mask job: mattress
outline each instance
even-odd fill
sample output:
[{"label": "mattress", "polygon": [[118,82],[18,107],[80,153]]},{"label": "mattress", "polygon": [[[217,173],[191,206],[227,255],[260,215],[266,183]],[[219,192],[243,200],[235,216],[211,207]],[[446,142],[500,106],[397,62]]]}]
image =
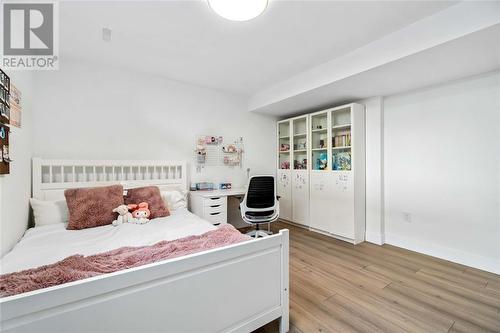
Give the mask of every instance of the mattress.
[{"label": "mattress", "polygon": [[145,225],[129,224],[123,224],[117,227],[110,225],[80,230],[66,230],[66,223],[60,223],[28,229],[25,234],[12,250],[0,260],[0,275],[54,263],[74,254],[91,255],[100,253],[126,246],[139,246],[152,245],[162,240],[173,240],[193,235],[200,235],[208,231],[216,229],[212,224],[191,213],[186,209],[182,209],[167,217],[155,219]]}]

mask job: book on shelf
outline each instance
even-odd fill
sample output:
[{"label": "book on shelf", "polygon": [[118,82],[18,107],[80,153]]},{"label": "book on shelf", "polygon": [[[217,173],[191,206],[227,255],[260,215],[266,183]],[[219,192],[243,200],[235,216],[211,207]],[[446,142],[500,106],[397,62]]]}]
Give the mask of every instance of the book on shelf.
[{"label": "book on shelf", "polygon": [[342,131],[342,132],[335,133],[337,134],[333,137],[333,143],[332,141],[333,147],[342,147],[351,146],[351,132],[349,131]]}]

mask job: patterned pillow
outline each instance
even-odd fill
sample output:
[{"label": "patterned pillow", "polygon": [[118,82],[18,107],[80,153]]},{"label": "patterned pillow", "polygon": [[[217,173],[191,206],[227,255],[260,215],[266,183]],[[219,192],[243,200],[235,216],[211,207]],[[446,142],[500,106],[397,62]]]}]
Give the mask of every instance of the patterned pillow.
[{"label": "patterned pillow", "polygon": [[148,203],[151,214],[150,219],[161,217],[165,217],[171,215],[162,198],[158,186],[146,186],[148,187],[143,187],[131,189],[128,189],[126,195],[124,199],[125,204],[137,204],[143,202]]},{"label": "patterned pillow", "polygon": [[77,230],[101,226],[110,224],[117,218],[117,213],[112,212],[113,209],[124,203],[123,194],[123,186],[119,185],[102,187],[90,188],[69,189],[64,192],[69,212],[69,222],[67,228],[69,230]]}]

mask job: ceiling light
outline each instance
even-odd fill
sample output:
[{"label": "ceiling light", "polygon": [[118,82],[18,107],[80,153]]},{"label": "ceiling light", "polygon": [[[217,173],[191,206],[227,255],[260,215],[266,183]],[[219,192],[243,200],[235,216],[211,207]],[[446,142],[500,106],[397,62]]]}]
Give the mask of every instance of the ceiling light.
[{"label": "ceiling light", "polygon": [[213,11],[224,18],[234,21],[245,21],[250,20],[262,14],[266,9],[268,4],[268,0],[208,0],[209,5]]}]

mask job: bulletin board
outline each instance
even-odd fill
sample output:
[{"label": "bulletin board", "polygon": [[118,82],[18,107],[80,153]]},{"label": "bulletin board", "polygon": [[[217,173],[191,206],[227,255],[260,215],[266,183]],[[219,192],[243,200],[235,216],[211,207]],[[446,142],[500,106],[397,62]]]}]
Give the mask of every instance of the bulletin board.
[{"label": "bulletin board", "polygon": [[218,166],[224,166],[233,168],[236,167],[243,168],[243,156],[244,150],[242,137],[234,138],[226,138],[222,136],[214,135],[197,135],[195,142],[195,161],[198,171],[203,167]]}]

